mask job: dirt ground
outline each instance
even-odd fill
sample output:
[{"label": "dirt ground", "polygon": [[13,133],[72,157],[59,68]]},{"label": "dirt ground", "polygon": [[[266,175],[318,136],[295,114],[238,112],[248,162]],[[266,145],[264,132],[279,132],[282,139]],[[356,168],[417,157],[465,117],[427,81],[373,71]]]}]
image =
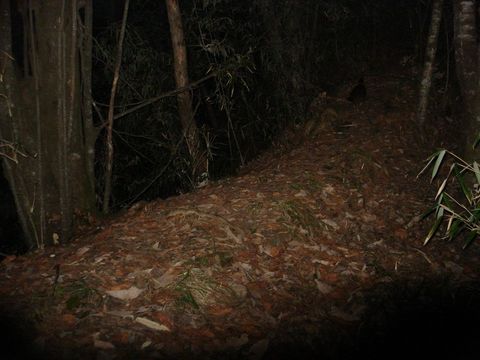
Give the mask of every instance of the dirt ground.
[{"label": "dirt ground", "polygon": [[[428,183],[429,176],[415,178],[435,146],[420,145],[415,120],[415,84],[409,76],[366,77],[367,101],[354,105],[321,94],[311,107],[309,123],[289,131],[266,153],[243,168],[238,176],[209,184],[194,192],[164,200],[138,204],[111,219],[86,229],[71,244],[46,249],[24,256],[6,258],[0,265],[1,340],[0,355],[3,359],[37,358],[54,359],[268,359],[292,358],[351,359],[361,355],[373,358],[405,359],[423,355],[432,358],[479,359],[479,246],[476,242],[464,252],[461,241],[448,242],[436,236],[426,247],[422,245],[433,219],[419,220],[432,203],[436,188]],[[432,138],[445,135],[439,130]]]}]

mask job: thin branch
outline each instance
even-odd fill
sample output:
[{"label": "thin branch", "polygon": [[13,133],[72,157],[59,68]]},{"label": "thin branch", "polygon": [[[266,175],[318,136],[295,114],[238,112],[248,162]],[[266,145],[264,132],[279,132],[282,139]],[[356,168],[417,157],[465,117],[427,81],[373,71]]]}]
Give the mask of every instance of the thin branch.
[{"label": "thin branch", "polygon": [[131,108],[119,114],[115,115],[113,119],[116,120],[138,110],[142,108],[152,104],[164,98],[174,96],[185,91],[194,89],[207,80],[216,76],[217,76],[218,72],[214,72],[186,86],[178,88],[174,90],[169,91],[155,97],[148,99],[144,101],[138,105]]},{"label": "thin branch", "polygon": [[[14,143],[9,142],[5,140],[0,139],[0,149],[1,149],[0,153],[0,157],[4,157],[18,164],[18,160],[17,153],[25,158],[29,156],[18,149],[17,148]],[[6,148],[6,150],[3,150],[2,148]]]},{"label": "thin branch", "polygon": [[112,132],[114,120],[114,108],[115,98],[121,64],[123,49],[123,44],[126,26],[129,4],[129,0],[125,0],[122,23],[118,45],[115,69],[112,85],[107,122],[107,137],[106,141],[107,151],[107,158],[105,174],[105,187],[103,201],[103,211],[106,215],[109,211],[109,203],[111,192],[113,157],[113,145]]},{"label": "thin branch", "polygon": [[[42,141],[43,143],[41,117],[40,119],[41,109],[40,96],[39,71],[36,36],[36,27],[34,27],[34,12],[31,0],[28,3],[28,9],[29,33],[31,44],[30,52],[32,64],[32,69],[35,93],[35,114],[37,151],[38,157],[37,177],[39,192],[39,214],[40,235],[35,230],[35,235],[37,243],[37,247],[41,248],[45,245],[46,227],[45,195],[44,180],[43,148]],[[30,213],[33,213],[34,207],[34,202],[33,204]],[[32,217],[30,216],[31,221],[33,221]]]}]

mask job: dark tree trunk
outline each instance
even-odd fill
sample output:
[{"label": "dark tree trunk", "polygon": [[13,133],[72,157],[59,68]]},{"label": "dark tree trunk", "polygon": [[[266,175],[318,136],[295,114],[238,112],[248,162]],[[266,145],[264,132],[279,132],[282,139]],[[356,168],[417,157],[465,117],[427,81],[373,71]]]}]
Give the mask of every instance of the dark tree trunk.
[{"label": "dark tree trunk", "polygon": [[478,54],[479,48],[477,44],[476,21],[477,14],[474,0],[461,0],[453,2],[454,16],[454,40],[456,67],[456,71],[460,88],[466,111],[466,123],[463,127],[466,134],[464,155],[467,160],[473,160],[477,157],[472,148],[474,142],[480,129],[479,83],[478,70]]},{"label": "dark tree trunk", "polygon": [[462,95],[468,110],[471,114],[473,111],[473,106],[477,95],[478,81],[477,67],[478,65],[478,53],[476,29],[476,9],[474,0],[462,0],[453,2],[454,12],[454,41],[456,64],[456,71]]},{"label": "dark tree trunk", "polygon": [[424,65],[424,69],[420,86],[419,102],[417,116],[418,124],[423,128],[425,121],[428,106],[428,102],[432,81],[433,67],[437,50],[438,37],[442,15],[442,10],[443,0],[434,0],[432,8],[432,14],[430,27],[426,49],[426,55]]},{"label": "dark tree trunk", "polygon": [[[302,101],[304,98],[306,79],[310,77],[307,73],[311,59],[307,56],[313,35],[310,30],[306,30],[306,20],[305,7],[297,1],[293,0],[288,0],[280,2],[273,0],[257,0],[256,4],[262,20],[266,41],[266,49],[272,61],[273,69],[270,69],[274,75],[273,83],[277,86],[281,84],[282,90],[298,100],[285,109],[293,110],[291,116],[297,116],[305,108],[306,104]],[[295,110],[290,107],[295,104],[300,106]],[[282,107],[282,103],[276,103],[277,108]],[[314,15],[312,25],[316,23]],[[316,32],[316,25],[312,27]]]},{"label": "dark tree trunk", "polygon": [[[186,141],[190,155],[192,159],[192,164],[191,168],[193,175],[194,183],[203,175],[207,173],[207,158],[202,146],[198,129],[194,119],[191,96],[190,91],[183,91],[177,95],[178,108],[180,120],[184,131]],[[182,21],[178,0],[166,0],[166,3],[170,29],[174,60],[174,69],[176,84],[177,88],[185,87],[189,85],[187,54]]]},{"label": "dark tree trunk", "polygon": [[15,74],[14,74],[11,38],[11,17],[10,0],[0,0],[0,69],[2,69],[2,75],[0,83],[0,93],[2,96],[0,99],[0,141],[5,144],[9,144],[10,148],[4,148],[5,153],[2,157],[5,177],[10,185],[14,198],[21,224],[25,234],[25,239],[28,247],[33,247],[36,242],[35,232],[36,230],[27,207],[23,206],[29,202],[28,184],[18,170],[20,162],[28,166],[34,166],[34,162],[31,157],[23,156],[24,152],[20,150],[18,140],[20,123],[16,121],[19,110],[14,103],[12,99],[18,99],[19,95],[18,87],[15,86]]},{"label": "dark tree trunk", "polygon": [[[24,42],[25,56],[24,69],[20,69],[17,61],[4,56],[2,66],[6,75],[0,85],[0,90],[6,96],[0,107],[10,107],[11,112],[0,111],[0,139],[13,144],[28,156],[17,156],[17,162],[4,158],[3,163],[6,175],[15,196],[18,213],[29,245],[39,247],[58,241],[64,241],[71,237],[75,213],[84,214],[94,210],[95,198],[93,183],[93,144],[95,131],[89,113],[90,100],[84,97],[90,76],[88,64],[80,70],[80,57],[86,44],[91,41],[91,21],[88,17],[91,12],[91,0],[76,1],[33,0],[26,2],[18,2],[24,26]],[[0,50],[13,57],[11,46],[11,21],[8,7],[10,0],[0,0],[1,12]],[[80,16],[80,9],[86,10]],[[79,22],[85,25],[79,28]]]},{"label": "dark tree trunk", "polygon": [[290,83],[295,95],[301,97],[305,84],[304,75],[305,63],[309,59],[302,60],[304,57],[307,43],[304,30],[302,26],[305,15],[305,7],[299,2],[295,0],[286,0],[285,5],[288,14],[285,18],[286,41],[285,44],[286,54],[288,61],[288,67],[290,75]]},{"label": "dark tree trunk", "polygon": [[283,73],[284,64],[282,58],[282,43],[283,43],[280,31],[280,19],[279,15],[275,13],[274,4],[271,0],[258,0],[258,7],[263,20],[263,24],[268,40],[269,44],[270,53],[275,64]]}]

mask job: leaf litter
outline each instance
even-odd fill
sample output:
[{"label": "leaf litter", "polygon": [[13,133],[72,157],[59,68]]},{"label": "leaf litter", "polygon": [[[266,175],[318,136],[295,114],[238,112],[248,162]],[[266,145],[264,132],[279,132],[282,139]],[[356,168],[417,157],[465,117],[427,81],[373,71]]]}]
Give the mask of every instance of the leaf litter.
[{"label": "leaf litter", "polygon": [[[478,280],[479,247],[475,243],[464,253],[457,244],[437,241],[424,248],[422,242],[429,225],[418,220],[435,194],[425,178],[414,179],[430,151],[415,141],[413,82],[405,79],[396,82],[370,81],[377,84],[368,91],[372,99],[357,107],[335,112],[337,124],[321,124],[323,130],[309,136],[304,129],[295,130],[293,140],[287,135],[281,144],[246,166],[238,176],[212,183],[194,192],[164,200],[138,203],[124,213],[94,226],[69,244],[45,249],[20,257],[9,257],[0,264],[2,311],[20,314],[34,323],[35,345],[39,352],[55,354],[57,358],[80,359],[102,355],[108,358],[125,359],[136,353],[138,358],[281,358],[286,343],[333,358],[345,351],[345,340],[354,350],[359,336],[376,309],[370,293],[376,289],[408,289],[429,280],[448,279],[449,286]],[[382,95],[401,85],[410,96],[407,103],[400,98],[394,112],[383,113]],[[312,108],[311,113],[319,115],[326,109]],[[388,297],[388,290],[374,296]]]}]

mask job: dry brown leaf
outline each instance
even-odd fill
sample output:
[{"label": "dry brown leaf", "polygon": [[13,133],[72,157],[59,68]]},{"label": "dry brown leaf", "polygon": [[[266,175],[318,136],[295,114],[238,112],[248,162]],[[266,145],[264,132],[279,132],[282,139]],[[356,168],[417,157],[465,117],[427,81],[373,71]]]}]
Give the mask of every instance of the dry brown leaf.
[{"label": "dry brown leaf", "polygon": [[163,324],[156,322],[144,317],[138,317],[134,320],[137,322],[153,330],[170,332],[171,330],[170,328]]},{"label": "dry brown leaf", "polygon": [[333,287],[328,284],[327,284],[316,279],[315,280],[315,281],[317,288],[321,293],[325,295],[330,293],[333,291]]},{"label": "dry brown leaf", "polygon": [[210,314],[214,316],[225,316],[233,312],[233,308],[219,305],[213,305],[208,308],[209,315]]},{"label": "dry brown leaf", "polygon": [[267,245],[263,247],[263,252],[271,257],[277,257],[281,252],[281,248],[277,246]]},{"label": "dry brown leaf", "polygon": [[396,228],[394,232],[395,237],[400,238],[398,239],[404,240],[408,238],[408,234],[405,228]]},{"label": "dry brown leaf", "polygon": [[62,321],[68,328],[72,328],[76,325],[78,320],[77,317],[72,314],[63,314],[62,317]]},{"label": "dry brown leaf", "polygon": [[85,246],[81,248],[76,251],[76,255],[78,256],[82,256],[83,255],[90,250],[90,247],[89,246]]},{"label": "dry brown leaf", "polygon": [[123,300],[131,300],[137,298],[143,291],[143,290],[136,287],[136,286],[129,287],[131,288],[120,290],[107,290],[106,293],[111,296],[118,299]]},{"label": "dry brown leaf", "polygon": [[111,343],[109,342],[96,339],[94,339],[94,347],[99,349],[106,350],[113,349],[116,347]]}]

